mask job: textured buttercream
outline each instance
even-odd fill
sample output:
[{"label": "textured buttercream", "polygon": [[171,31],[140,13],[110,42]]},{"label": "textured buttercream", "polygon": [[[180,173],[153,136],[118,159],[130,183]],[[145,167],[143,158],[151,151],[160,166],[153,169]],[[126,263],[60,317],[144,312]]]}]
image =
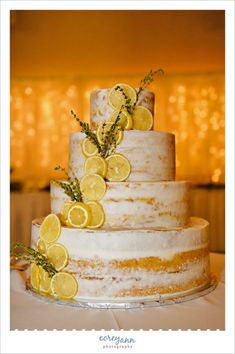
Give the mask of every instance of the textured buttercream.
[{"label": "textured buttercream", "polygon": [[[104,227],[117,228],[131,228],[135,229],[142,228],[159,228],[180,227],[187,224],[189,215],[189,183],[183,182],[106,182],[107,190],[105,195],[101,201],[100,201],[104,208],[106,218]],[[54,213],[60,213],[62,209],[64,202],[71,200],[59,185],[53,181],[51,184],[51,211]]]},{"label": "textured buttercream", "polygon": [[[120,153],[127,157],[131,165],[131,173],[127,181],[170,181],[175,179],[175,138],[173,134],[169,133],[153,131],[144,131],[132,130],[130,131],[125,131],[123,139],[120,145],[117,146],[116,152]],[[84,168],[85,158],[82,153],[81,146],[82,141],[85,137],[84,133],[77,132],[70,135],[69,156],[69,167],[68,172],[70,176],[75,176],[80,179],[84,174]]]}]

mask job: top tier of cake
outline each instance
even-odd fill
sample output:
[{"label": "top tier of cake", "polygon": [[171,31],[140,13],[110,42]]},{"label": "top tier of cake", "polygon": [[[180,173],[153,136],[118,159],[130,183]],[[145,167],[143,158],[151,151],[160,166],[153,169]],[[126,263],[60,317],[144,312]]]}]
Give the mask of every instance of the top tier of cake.
[{"label": "top tier of cake", "polygon": [[[92,129],[96,129],[99,124],[104,122],[108,120],[113,112],[113,108],[109,104],[108,100],[108,96],[110,89],[98,89],[91,92],[90,101],[90,121]],[[137,104],[148,108],[151,112],[154,117],[154,93],[148,90],[143,90],[140,94],[138,99]]]}]

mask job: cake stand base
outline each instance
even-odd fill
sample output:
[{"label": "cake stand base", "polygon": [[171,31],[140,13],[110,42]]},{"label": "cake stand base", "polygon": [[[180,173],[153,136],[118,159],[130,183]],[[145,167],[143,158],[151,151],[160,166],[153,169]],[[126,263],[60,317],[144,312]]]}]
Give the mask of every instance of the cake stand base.
[{"label": "cake stand base", "polygon": [[26,284],[26,290],[31,294],[41,300],[47,303],[51,303],[65,306],[69,306],[81,308],[108,309],[129,309],[153,307],[157,307],[178,304],[184,302],[189,301],[208,294],[216,288],[217,282],[215,277],[211,277],[210,282],[203,286],[186,291],[172,294],[158,295],[150,297],[143,298],[129,299],[131,300],[123,299],[114,301],[109,299],[105,300],[97,300],[86,298],[88,299],[79,299],[67,300],[57,299],[52,296],[45,294],[40,293],[33,289],[28,281]]}]

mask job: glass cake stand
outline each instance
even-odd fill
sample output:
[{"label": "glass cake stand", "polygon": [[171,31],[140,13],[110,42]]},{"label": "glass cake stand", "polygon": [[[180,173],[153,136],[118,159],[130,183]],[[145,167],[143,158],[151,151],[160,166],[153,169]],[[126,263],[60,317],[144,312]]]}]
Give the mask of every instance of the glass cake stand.
[{"label": "glass cake stand", "polygon": [[157,307],[170,305],[177,304],[195,299],[208,294],[215,289],[217,285],[217,281],[215,276],[211,276],[210,282],[205,285],[189,290],[182,292],[171,294],[160,295],[143,298],[139,298],[127,300],[120,299],[115,301],[107,300],[96,300],[87,298],[85,299],[79,299],[67,300],[57,299],[52,296],[46,294],[44,295],[38,292],[30,285],[29,281],[26,282],[26,289],[30,294],[47,303],[52,303],[65,306],[69,306],[83,308],[106,309],[131,309],[151,307]]}]

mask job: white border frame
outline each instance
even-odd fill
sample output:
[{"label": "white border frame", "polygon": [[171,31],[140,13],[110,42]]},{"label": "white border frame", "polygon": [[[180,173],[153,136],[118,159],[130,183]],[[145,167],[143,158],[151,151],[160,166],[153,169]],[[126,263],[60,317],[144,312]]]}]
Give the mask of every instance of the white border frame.
[{"label": "white border frame", "polygon": [[[1,106],[1,221],[1,263],[0,267],[1,273],[1,333],[2,353],[100,353],[104,352],[101,345],[99,346],[98,337],[103,333],[111,333],[108,331],[10,331],[9,311],[10,307],[9,302],[10,298],[9,287],[9,224],[10,219],[9,214],[9,124],[9,89],[10,85],[9,78],[10,69],[9,54],[9,46],[10,10],[30,9],[35,10],[45,10],[49,9],[60,10],[72,9],[81,10],[100,10],[104,9],[121,10],[139,9],[160,10],[184,9],[197,10],[226,10],[226,155],[227,159],[226,168],[226,331],[124,331],[111,332],[112,335],[124,337],[130,336],[136,338],[136,343],[130,352],[135,353],[234,353],[234,228],[234,183],[234,81],[234,1],[123,1],[1,1]],[[110,353],[117,352],[121,353],[121,350],[109,349],[105,352]]]}]

